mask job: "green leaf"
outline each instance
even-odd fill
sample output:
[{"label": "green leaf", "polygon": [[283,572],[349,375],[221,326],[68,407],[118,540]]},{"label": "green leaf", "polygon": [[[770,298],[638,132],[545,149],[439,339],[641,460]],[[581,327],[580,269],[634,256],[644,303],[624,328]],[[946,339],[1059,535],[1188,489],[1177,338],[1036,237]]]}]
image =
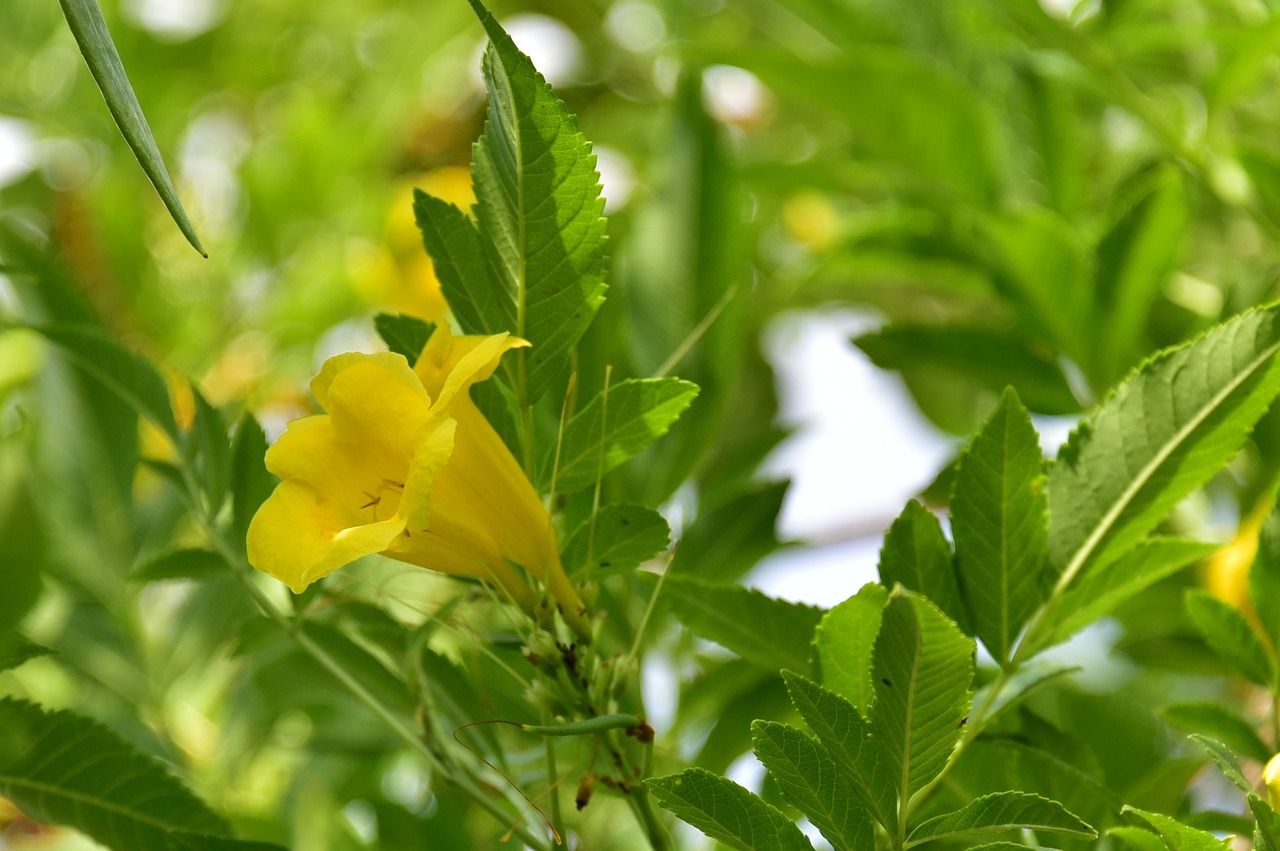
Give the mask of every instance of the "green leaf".
[{"label": "green leaf", "polygon": [[1234,753],[1223,743],[1213,738],[1199,734],[1194,734],[1188,737],[1201,746],[1228,779],[1243,791],[1249,794],[1253,789],[1253,785],[1245,776]]},{"label": "green leaf", "polygon": [[28,641],[16,636],[10,636],[6,639],[0,637],[0,672],[16,668],[30,660],[45,655],[50,655],[54,652],[48,648]]},{"label": "green leaf", "polygon": [[1258,550],[1249,575],[1249,587],[1250,597],[1260,624],[1270,640],[1272,648],[1280,653],[1280,506],[1265,521],[1259,536]]},{"label": "green leaf", "polygon": [[1048,415],[1076,414],[1080,407],[1058,364],[1039,347],[998,329],[982,327],[906,325],[894,324],[854,339],[853,343],[881,369],[905,371],[920,369],[938,372],[970,382],[994,394],[1003,392],[1006,387],[1013,387],[1031,410]]},{"label": "green leaf", "polygon": [[685,530],[672,562],[672,568],[678,573],[691,573],[707,579],[730,581],[738,579],[763,558],[778,549],[780,545],[776,533],[776,523],[789,483],[784,481],[763,483],[711,506],[703,505],[693,523]]},{"label": "green leaf", "polygon": [[1254,851],[1280,851],[1280,818],[1268,802],[1252,791],[1247,796],[1248,807],[1255,820],[1254,833]]},{"label": "green leaf", "polygon": [[181,579],[191,579],[198,580],[218,576],[228,575],[229,566],[223,556],[212,550],[193,548],[181,548],[163,553],[141,564],[129,575],[133,581],[146,582]]},{"label": "green leaf", "polygon": [[866,720],[849,701],[832,691],[804,677],[789,671],[783,671],[783,678],[793,704],[802,718],[843,773],[850,786],[874,818],[892,834],[896,829],[897,819],[896,794],[887,764],[882,761]]},{"label": "green leaf", "polygon": [[924,597],[897,590],[884,611],[881,629],[875,646],[873,684],[876,696],[871,723],[872,733],[902,806],[918,791],[941,772],[961,734],[962,721],[968,714],[971,696],[969,689],[974,670],[974,643]]},{"label": "green leaf", "polygon": [[490,96],[485,130],[473,152],[473,179],[480,241],[492,273],[515,302],[516,334],[534,344],[528,355],[520,352],[521,364],[527,363],[528,395],[535,401],[563,370],[567,358],[604,300],[606,262],[603,207],[593,153],[575,120],[532,64],[478,0],[470,0],[491,41],[483,61],[483,76]]},{"label": "green leaf", "polygon": [[1173,818],[1162,814],[1149,812],[1126,805],[1121,812],[1135,815],[1147,822],[1161,838],[1170,851],[1225,851],[1231,848],[1231,841],[1227,839],[1219,839],[1211,833],[1184,825]]},{"label": "green leaf", "polygon": [[98,723],[66,711],[47,712],[32,704],[7,698],[0,700],[0,792],[38,821],[73,827],[106,846],[123,851],[180,848],[174,833],[199,833],[227,836],[228,826],[161,766]]},{"label": "green leaf", "polygon": [[203,255],[207,256],[178,198],[154,138],[113,43],[96,0],[59,0],[62,10],[91,75],[101,92],[115,123],[175,222],[190,244]]},{"label": "green leaf", "polygon": [[836,605],[824,615],[816,630],[815,641],[823,683],[826,687],[848,699],[863,716],[867,715],[874,696],[872,685],[872,650],[880,628],[882,612],[888,601],[889,591],[881,584],[868,583],[854,596]]},{"label": "green leaf", "polygon": [[252,414],[246,412],[238,423],[232,444],[231,483],[233,524],[239,545],[243,547],[249,524],[253,516],[264,501],[269,497],[276,485],[276,477],[266,470],[264,459],[268,446],[264,430]]},{"label": "green leaf", "polygon": [[874,846],[871,820],[858,802],[848,782],[824,748],[808,734],[787,725],[768,721],[756,721],[751,725],[756,756],[778,783],[784,799],[804,813],[838,851],[860,851]]},{"label": "green leaf", "polygon": [[928,840],[961,837],[967,834],[1014,829],[1023,829],[1064,834],[1091,839],[1097,837],[1097,832],[1089,825],[1066,809],[1061,803],[1038,795],[1017,791],[1007,791],[984,795],[973,800],[959,810],[929,819],[916,826],[911,832],[906,848]]},{"label": "green leaf", "polygon": [[996,660],[1002,663],[1009,659],[1014,642],[1033,611],[1043,600],[1047,590],[1043,585],[1047,552],[1046,502],[1042,482],[1044,463],[1035,429],[1014,390],[1005,391],[998,406],[960,458],[951,496],[951,518],[960,588],[974,631]]},{"label": "green leaf", "polygon": [[810,649],[815,630],[824,612],[819,608],[769,597],[760,591],[736,585],[718,584],[676,574],[667,577],[663,595],[679,620],[697,635],[720,644],[745,659],[772,671],[783,669],[806,670],[810,669]]},{"label": "green leaf", "polygon": [[677,774],[651,778],[644,782],[663,807],[712,838],[740,851],[812,851],[812,845],[795,824],[778,810],[752,793],[726,778],[700,768],[689,768]]},{"label": "green leaf", "polygon": [[1136,851],[1166,851],[1165,841],[1157,834],[1149,830],[1141,828],[1128,826],[1118,826],[1109,829],[1106,835],[1118,838]]},{"label": "green leaf", "polygon": [[594,519],[588,519],[579,527],[564,545],[562,559],[566,571],[571,578],[589,577],[597,579],[631,570],[666,549],[670,542],[670,529],[665,519],[653,509],[627,504],[614,504],[602,507]]},{"label": "green leaf", "polygon": [[1097,251],[1096,277],[1098,298],[1097,315],[1102,318],[1097,350],[1100,366],[1096,373],[1107,383],[1119,377],[1147,348],[1145,333],[1151,314],[1151,306],[1160,293],[1164,280],[1174,267],[1187,224],[1187,206],[1179,169],[1170,162],[1145,177],[1139,200],[1127,209],[1101,241]]},{"label": "green leaf", "polygon": [[1088,571],[1074,582],[1065,593],[1050,600],[1039,619],[1036,634],[1028,633],[1024,640],[1028,645],[1025,653],[1020,647],[1019,654],[1028,655],[1066,641],[1077,632],[1159,581],[1210,555],[1220,545],[1170,538],[1152,537],[1110,564]]},{"label": "green leaf", "polygon": [[1186,596],[1187,610],[1201,635],[1209,646],[1238,672],[1253,682],[1268,687],[1274,680],[1274,662],[1268,649],[1243,612],[1231,605],[1215,597],[1207,590],[1190,590]]},{"label": "green leaf", "polygon": [[1156,355],[1127,378],[1073,433],[1049,471],[1047,486],[1049,509],[1049,549],[1058,577],[1055,592],[1061,592],[1090,564],[1101,567],[1129,551],[1187,495],[1212,477],[1232,458],[1280,388],[1280,368],[1274,356],[1280,347],[1280,330],[1276,324],[1276,307],[1247,312],[1187,343]]},{"label": "green leaf", "polygon": [[196,386],[191,384],[195,407],[193,429],[196,469],[207,503],[210,515],[216,516],[226,496],[230,476],[231,450],[225,421],[220,411],[208,402]]},{"label": "green leaf", "polygon": [[964,630],[968,632],[968,616],[962,599],[952,552],[936,516],[917,501],[911,499],[886,533],[878,565],[881,582],[890,588],[896,583],[927,597]]},{"label": "green leaf", "polygon": [[1198,733],[1224,743],[1239,753],[1261,763],[1266,763],[1272,753],[1258,735],[1253,726],[1233,709],[1220,703],[1202,702],[1188,702],[1170,705],[1161,710],[1160,715],[1171,726],[1188,733]]},{"label": "green leaf", "polygon": [[393,314],[383,312],[375,315],[373,322],[378,335],[392,352],[403,355],[411,367],[416,365],[417,360],[435,328],[433,324],[418,317],[403,313]]},{"label": "green leaf", "polygon": [[0,595],[0,648],[4,647],[18,625],[39,599],[42,589],[41,571],[48,558],[49,542],[45,524],[38,510],[30,485],[24,477],[13,484],[0,480],[0,485],[10,485],[0,492],[0,569],[0,588],[5,589]]},{"label": "green leaf", "polygon": [[182,438],[175,419],[167,383],[156,367],[141,355],[124,348],[95,327],[61,324],[28,326],[62,348],[70,361],[162,431],[175,448],[182,447]]},{"label": "green leaf", "polygon": [[[1037,691],[1063,677],[1079,672],[1083,669],[1075,665],[1050,663],[1043,665],[1028,664],[1020,666],[1014,674],[1007,679],[999,694],[991,704],[985,715],[987,725],[996,718],[1024,701]],[[974,702],[982,706],[992,685],[988,684],[976,693]]]},{"label": "green leaf", "polygon": [[[571,493],[594,484],[598,476],[608,472],[634,456],[668,430],[698,394],[698,386],[675,378],[633,379],[620,382],[597,396],[571,419],[564,430],[554,482],[557,493]],[[541,479],[545,489],[550,486],[557,453],[552,446],[543,464]]]}]

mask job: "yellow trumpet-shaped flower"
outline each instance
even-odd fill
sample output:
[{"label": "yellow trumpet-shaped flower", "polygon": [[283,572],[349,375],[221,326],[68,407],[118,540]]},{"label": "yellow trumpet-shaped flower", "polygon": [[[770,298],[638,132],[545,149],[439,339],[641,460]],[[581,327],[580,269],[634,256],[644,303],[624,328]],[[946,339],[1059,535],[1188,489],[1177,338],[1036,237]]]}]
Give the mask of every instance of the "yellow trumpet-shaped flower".
[{"label": "yellow trumpet-shaped flower", "polygon": [[1275,754],[1265,766],[1263,773],[1263,781],[1267,788],[1271,805],[1275,807],[1280,807],[1280,754]]},{"label": "yellow trumpet-shaped flower", "polygon": [[529,344],[509,336],[455,336],[441,323],[412,369],[402,355],[348,353],[329,359],[310,385],[325,414],[295,420],[266,454],[266,467],[283,480],[251,521],[247,543],[250,563],[299,592],[326,574],[362,556],[375,553],[438,571],[488,580],[528,612],[538,600],[515,566],[540,579],[557,603],[567,623],[584,639],[590,635],[584,607],[561,567],[549,514],[512,454],[468,395],[471,386],[492,376],[504,352]]}]

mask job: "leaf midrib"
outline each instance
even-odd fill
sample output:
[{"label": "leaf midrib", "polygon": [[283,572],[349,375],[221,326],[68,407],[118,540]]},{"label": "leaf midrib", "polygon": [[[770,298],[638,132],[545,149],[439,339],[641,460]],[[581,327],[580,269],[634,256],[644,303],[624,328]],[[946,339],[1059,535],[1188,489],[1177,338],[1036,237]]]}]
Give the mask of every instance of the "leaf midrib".
[{"label": "leaf midrib", "polygon": [[173,825],[111,801],[49,783],[11,775],[0,774],[0,784],[9,788],[23,788],[46,795],[51,795],[73,801],[77,804],[86,804],[147,825],[161,830],[167,833],[183,832]]}]

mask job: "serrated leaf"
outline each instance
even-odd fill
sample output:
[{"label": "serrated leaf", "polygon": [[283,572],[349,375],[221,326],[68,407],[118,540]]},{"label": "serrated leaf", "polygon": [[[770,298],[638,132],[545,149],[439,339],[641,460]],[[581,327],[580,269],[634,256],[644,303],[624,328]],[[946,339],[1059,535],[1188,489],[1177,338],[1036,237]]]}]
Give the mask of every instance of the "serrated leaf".
[{"label": "serrated leaf", "polygon": [[1111,612],[1122,603],[1158,582],[1214,552],[1219,545],[1171,538],[1152,537],[1112,563],[1087,572],[1073,583],[1065,593],[1050,600],[1039,619],[1036,634],[1027,634],[1028,650],[1019,649],[1019,654],[1028,655],[1063,642],[1099,618]]},{"label": "serrated leaf", "polygon": [[74,364],[162,431],[175,447],[182,447],[182,439],[174,415],[167,383],[155,366],[141,355],[121,346],[96,327],[61,324],[28,326],[60,347]]},{"label": "serrated leaf", "polygon": [[510,293],[516,306],[516,335],[532,342],[532,350],[518,353],[527,365],[528,396],[535,401],[564,368],[568,355],[592,320],[604,297],[606,263],[603,206],[594,155],[572,116],[532,64],[478,0],[470,1],[491,41],[483,62],[483,76],[490,96],[485,129],[473,152],[473,177],[480,242],[491,270],[503,291]]},{"label": "serrated leaf", "polygon": [[1227,839],[1219,839],[1211,833],[1184,825],[1173,818],[1162,814],[1149,812],[1126,805],[1121,812],[1135,815],[1148,823],[1156,832],[1170,851],[1224,851],[1231,848],[1231,841]]},{"label": "serrated leaf", "polygon": [[836,605],[824,615],[816,630],[815,641],[823,685],[848,699],[863,716],[867,715],[874,696],[872,685],[872,650],[880,628],[882,612],[888,601],[889,592],[882,584],[868,583],[854,596]]},{"label": "serrated leaf", "polygon": [[570,578],[590,577],[596,579],[631,570],[667,548],[670,542],[670,529],[665,519],[653,509],[627,504],[615,504],[602,507],[594,519],[586,520],[574,533],[563,547],[562,562]]},{"label": "serrated leaf", "polygon": [[906,848],[925,841],[963,836],[967,834],[1014,829],[1025,829],[1063,834],[1093,839],[1098,833],[1089,825],[1066,809],[1061,803],[1038,795],[1017,791],[1004,791],[978,797],[957,811],[929,819],[916,826],[910,833]]},{"label": "serrated leaf", "polygon": [[257,510],[273,491],[277,480],[265,467],[265,456],[268,446],[264,430],[252,414],[247,412],[239,420],[232,443],[231,476],[232,509],[233,525],[239,546],[243,547],[249,524]]},{"label": "serrated leaf", "polygon": [[505,331],[514,333],[518,329],[515,296],[494,275],[486,259],[475,222],[454,205],[415,188],[414,193],[414,215],[445,299],[465,334],[495,334]]},{"label": "serrated leaf", "polygon": [[897,826],[896,792],[889,771],[872,739],[869,724],[849,701],[832,691],[802,676],[789,671],[783,671],[783,678],[793,704],[802,718],[843,772],[851,787],[874,818],[892,834]]},{"label": "serrated leaf", "polygon": [[1160,711],[1160,715],[1170,726],[1188,733],[1200,734],[1223,743],[1241,754],[1264,764],[1272,754],[1250,723],[1231,708],[1218,703],[1204,702],[1187,702],[1170,705]]},{"label": "serrated leaf", "polygon": [[1265,521],[1259,536],[1257,553],[1249,573],[1249,586],[1250,598],[1259,621],[1270,642],[1273,649],[1280,654],[1280,506]]},{"label": "serrated leaf", "polygon": [[203,255],[207,256],[178,198],[160,152],[131,85],[96,0],[59,0],[61,8],[91,75],[101,92],[115,123],[173,219],[190,244]]},{"label": "serrated leaf", "polygon": [[197,548],[180,548],[162,553],[138,566],[130,575],[130,579],[141,582],[187,579],[199,580],[221,575],[228,575],[229,566],[222,555],[212,550]]},{"label": "serrated leaf", "polygon": [[1274,659],[1242,611],[1203,590],[1192,590],[1186,594],[1186,606],[1194,624],[1208,645],[1238,672],[1253,682],[1268,687],[1274,679]]},{"label": "serrated leaf", "polygon": [[909,592],[896,591],[884,611],[881,629],[875,645],[873,674],[876,697],[871,722],[872,736],[889,771],[901,805],[941,772],[960,736],[962,720],[967,716],[971,697],[969,688],[973,675],[974,641],[966,636],[927,599]]},{"label": "serrated leaf", "polygon": [[1276,307],[1245,312],[1184,345],[1161,352],[1133,372],[1074,433],[1062,448],[1048,475],[1049,545],[1052,562],[1059,575],[1055,591],[1061,591],[1090,563],[1101,567],[1129,551],[1187,495],[1212,477],[1232,458],[1280,388],[1280,369],[1274,356],[1280,348],[1280,330],[1276,324]]},{"label": "serrated leaf", "polygon": [[1243,791],[1249,794],[1253,789],[1253,785],[1245,776],[1234,753],[1224,743],[1205,735],[1193,734],[1188,737],[1201,747],[1217,765],[1228,779]]},{"label": "serrated leaf", "polygon": [[878,569],[882,584],[890,588],[896,583],[929,598],[964,631],[968,631],[968,616],[962,599],[952,552],[936,516],[917,501],[911,500],[888,530],[880,553]]},{"label": "serrated leaf", "polygon": [[784,798],[807,816],[837,851],[861,851],[874,846],[871,821],[867,812],[860,805],[849,783],[825,749],[809,735],[793,727],[770,721],[756,721],[751,725],[755,754],[777,782]]},{"label": "serrated leaf", "polygon": [[1159,835],[1147,829],[1128,826],[1119,826],[1108,829],[1107,835],[1120,838],[1128,846],[1138,851],[1166,851],[1167,847]]},{"label": "serrated leaf", "polygon": [[716,584],[676,574],[667,576],[663,594],[677,618],[696,634],[730,649],[744,659],[772,671],[784,669],[808,670],[810,666],[810,649],[815,630],[824,610],[811,606],[772,598],[759,591],[736,585]]},{"label": "serrated leaf", "polygon": [[418,359],[435,328],[433,324],[418,317],[403,313],[395,314],[382,312],[375,315],[373,322],[376,331],[391,352],[403,355],[411,367],[415,366]]},{"label": "serrated leaf", "polygon": [[230,477],[231,450],[225,422],[221,412],[207,401],[197,387],[193,383],[191,387],[195,408],[192,437],[195,451],[195,468],[211,516],[216,516],[226,496]]},{"label": "serrated leaf", "polygon": [[122,851],[148,851],[171,848],[173,833],[202,833],[227,836],[229,827],[157,763],[96,722],[67,711],[46,712],[33,704],[7,698],[0,700],[0,792],[38,821],[69,826],[112,848]]},{"label": "serrated leaf", "polygon": [[[692,383],[672,378],[633,379],[620,382],[597,396],[572,418],[564,429],[554,481],[557,493],[570,493],[594,484],[598,476],[610,471],[635,455],[666,432],[692,402],[700,390]],[[557,453],[552,446],[543,464],[541,479],[545,488],[550,486]]]},{"label": "serrated leaf", "polygon": [[812,851],[812,845],[795,824],[778,810],[757,796],[728,779],[700,768],[689,768],[677,774],[651,778],[645,781],[647,787],[663,807],[709,836],[739,851]]},{"label": "serrated leaf", "polygon": [[1254,818],[1254,851],[1280,851],[1280,818],[1268,802],[1255,793],[1250,791],[1247,797],[1249,809]]},{"label": "serrated leaf", "polygon": [[13,669],[32,659],[54,653],[48,648],[15,636],[9,636],[8,638],[0,637],[0,672]]},{"label": "serrated leaf", "polygon": [[1041,480],[1044,464],[1036,431],[1015,392],[1007,389],[995,410],[961,456],[955,476],[951,501],[951,519],[960,589],[973,630],[997,661],[1006,662],[1022,627],[1047,594],[1044,578],[1047,555],[1047,508]]}]

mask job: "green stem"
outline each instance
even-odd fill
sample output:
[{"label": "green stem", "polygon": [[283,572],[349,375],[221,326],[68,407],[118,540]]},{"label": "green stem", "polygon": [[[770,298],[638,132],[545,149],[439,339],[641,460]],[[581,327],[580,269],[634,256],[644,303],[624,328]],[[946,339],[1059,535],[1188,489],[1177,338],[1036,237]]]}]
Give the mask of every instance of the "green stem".
[{"label": "green stem", "polygon": [[[560,800],[560,791],[558,787],[559,777],[555,752],[555,741],[549,736],[544,739],[544,750],[550,797],[549,805],[550,813],[549,817],[555,834],[559,839],[558,844],[563,844],[563,838],[565,834],[563,824],[563,817]],[[549,718],[549,711],[544,707],[541,712],[542,719],[545,725]]]}]

